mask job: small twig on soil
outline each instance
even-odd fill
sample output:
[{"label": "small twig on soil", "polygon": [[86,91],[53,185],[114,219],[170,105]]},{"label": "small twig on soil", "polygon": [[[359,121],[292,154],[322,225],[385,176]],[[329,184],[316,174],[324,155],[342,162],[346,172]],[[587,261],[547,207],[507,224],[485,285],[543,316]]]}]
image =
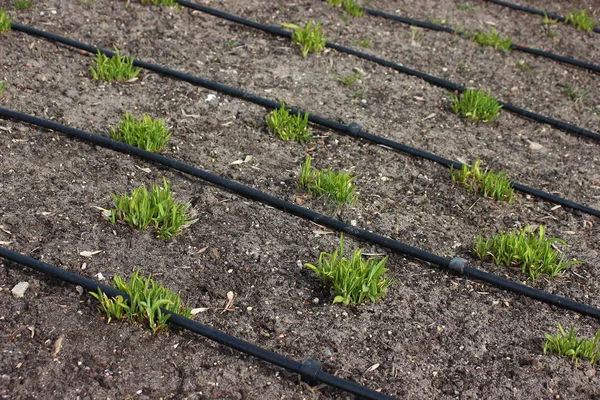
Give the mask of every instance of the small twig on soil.
[{"label": "small twig on soil", "polygon": [[587,281],[588,279],[579,274],[574,271],[571,271],[573,274],[582,279]]},{"label": "small twig on soil", "polygon": [[468,211],[472,211],[471,210],[475,205],[481,198],[477,198],[475,202],[469,207]]}]

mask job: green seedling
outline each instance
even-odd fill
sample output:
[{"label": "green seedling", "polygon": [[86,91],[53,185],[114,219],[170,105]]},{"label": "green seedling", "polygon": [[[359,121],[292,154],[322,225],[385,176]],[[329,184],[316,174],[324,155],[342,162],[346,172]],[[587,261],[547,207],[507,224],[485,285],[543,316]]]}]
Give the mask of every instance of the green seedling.
[{"label": "green seedling", "polygon": [[361,17],[365,14],[364,13],[363,9],[353,0],[344,0],[342,6],[344,8],[345,12],[352,16],[357,17]]},{"label": "green seedling", "polygon": [[179,295],[160,285],[149,276],[145,278],[140,275],[139,271],[135,271],[128,282],[118,276],[113,277],[116,288],[129,296],[129,301],[120,295],[114,298],[110,298],[98,288],[97,292],[89,292],[100,304],[99,309],[106,314],[108,324],[113,320],[126,320],[137,323],[146,324],[156,333],[169,331],[168,321],[170,314],[163,313],[163,309],[179,314],[187,318],[191,318],[191,309],[184,305]]},{"label": "green seedling", "polygon": [[503,264],[507,266],[520,265],[522,272],[534,280],[544,274],[553,277],[569,266],[582,263],[576,260],[565,262],[564,257],[553,247],[555,243],[566,245],[564,240],[556,238],[546,238],[546,230],[543,225],[539,226],[537,236],[533,229],[528,225],[520,230],[506,233],[500,233],[486,240],[482,235],[478,236],[473,249],[474,255],[483,260],[490,257],[495,264]]},{"label": "green seedling", "polygon": [[321,252],[317,265],[306,263],[305,266],[315,272],[324,283],[332,288],[335,294],[333,302],[348,305],[360,304],[368,300],[374,302],[385,294],[388,288],[394,281],[385,274],[389,271],[385,267],[388,257],[380,259],[363,259],[362,254],[362,249],[356,249],[348,259],[344,255],[344,238],[342,234],[339,247],[332,253]]},{"label": "green seedling", "polygon": [[344,76],[342,77],[338,77],[338,81],[343,85],[349,88],[352,88],[361,76],[361,74],[357,72],[356,73],[349,75]]},{"label": "green seedling", "polygon": [[550,18],[547,14],[544,13],[544,15],[542,18],[542,25],[547,26],[553,26],[558,24],[559,22],[558,20]]},{"label": "green seedling", "polygon": [[141,0],[142,5],[143,4],[147,4],[163,6],[175,6],[178,4],[174,1],[176,0]]},{"label": "green seedling", "polygon": [[357,100],[361,100],[365,99],[365,94],[363,90],[356,92],[349,95],[350,98]]},{"label": "green seedling", "polygon": [[466,4],[459,4],[458,3],[457,8],[462,11],[472,12],[476,11],[477,8],[473,6]]},{"label": "green seedling", "polygon": [[133,65],[134,58],[120,55],[119,51],[115,46],[115,56],[109,57],[99,52],[95,58],[96,68],[90,67],[91,72],[94,80],[100,79],[109,82],[115,81],[120,82],[132,80],[138,76],[141,70]]},{"label": "green seedling", "polygon": [[305,113],[303,117],[299,114],[292,115],[289,110],[285,108],[285,104],[282,100],[280,103],[281,104],[280,108],[274,110],[267,116],[267,126],[283,140],[291,140],[301,142],[311,141],[312,137],[312,132],[308,124],[309,113]]},{"label": "green seedling", "polygon": [[457,63],[457,68],[461,70],[470,71],[471,67],[470,66],[467,62],[462,61]]},{"label": "green seedling", "polygon": [[139,230],[143,230],[151,226],[158,231],[158,237],[164,239],[169,238],[180,232],[183,227],[193,224],[197,220],[192,220],[188,212],[189,204],[184,204],[176,202],[173,198],[173,194],[165,178],[163,178],[164,187],[153,184],[149,192],[145,186],[133,189],[131,195],[125,194],[118,196],[113,193],[110,194],[115,203],[116,209],[105,211],[104,215],[108,218],[110,222],[114,223],[118,220],[123,220],[131,226]]},{"label": "green seedling", "polygon": [[414,26],[411,26],[410,29],[410,34],[408,35],[409,39],[411,39],[412,42],[420,41],[423,37],[422,29],[419,28]]},{"label": "green seedling", "polygon": [[333,6],[337,7],[341,6],[345,11],[349,15],[357,17],[362,17],[364,14],[364,12],[360,6],[360,5],[355,2],[355,0],[327,0],[327,3]]},{"label": "green seedling", "polygon": [[326,41],[323,34],[322,27],[320,23],[315,24],[312,20],[306,23],[304,28],[294,24],[288,23],[281,24],[284,26],[294,30],[292,37],[292,41],[300,46],[302,55],[306,58],[309,53],[323,50],[326,46]]},{"label": "green seedling", "polygon": [[13,3],[14,8],[18,10],[25,10],[30,8],[32,4],[32,0],[18,0]]},{"label": "green seedling", "polygon": [[561,85],[558,86],[562,86],[564,89],[560,92],[564,95],[568,97],[573,101],[575,102],[579,102],[585,99],[587,95],[588,94],[584,91],[578,91],[571,88],[570,86],[566,85]]},{"label": "green seedling", "polygon": [[533,67],[522,60],[520,60],[515,64],[517,68],[524,72],[527,72],[533,69]]},{"label": "green seedling", "polygon": [[490,91],[467,89],[460,97],[452,96],[453,101],[452,110],[456,113],[470,118],[476,122],[482,121],[485,122],[489,122],[493,120],[497,117],[502,106],[497,100],[492,97]]},{"label": "green seedling", "polygon": [[172,133],[169,130],[164,124],[164,120],[161,119],[153,120],[150,116],[146,115],[136,120],[131,113],[126,112],[124,117],[117,129],[111,128],[111,135],[112,138],[143,149],[152,152],[156,152],[162,150],[168,141]]},{"label": "green seedling", "polygon": [[0,10],[0,33],[4,33],[8,32],[11,28],[12,24],[12,21],[10,17],[6,12],[7,11],[3,8],[1,9]]},{"label": "green seedling", "polygon": [[568,24],[574,25],[577,29],[590,32],[594,29],[595,23],[593,17],[589,14],[587,9],[583,9],[581,10],[573,10],[572,12],[565,15],[565,22]]},{"label": "green seedling", "polygon": [[4,90],[6,89],[7,85],[7,83],[3,81],[0,81],[0,98],[2,98],[4,94]]},{"label": "green seedling", "polygon": [[308,156],[301,170],[300,176],[297,182],[297,186],[308,191],[310,196],[324,197],[340,204],[346,203],[351,204],[356,203],[358,196],[353,182],[355,178],[351,172],[339,172],[331,171],[330,167],[325,170],[319,170],[312,168],[312,158]]},{"label": "green seedling", "polygon": [[367,38],[368,39],[364,39],[358,42],[357,43],[358,46],[364,48],[370,48],[371,46],[371,40]]},{"label": "green seedling", "polygon": [[593,365],[597,363],[600,359],[600,349],[599,345],[600,337],[600,331],[597,332],[593,339],[579,338],[576,335],[572,325],[567,335],[561,324],[558,324],[558,333],[554,336],[549,334],[545,334],[546,341],[543,346],[544,355],[548,352],[554,353],[560,355],[570,356],[577,367],[580,359],[587,359]]},{"label": "green seedling", "polygon": [[496,31],[493,27],[489,33],[485,33],[480,31],[473,33],[467,33],[466,36],[475,42],[484,47],[492,47],[497,50],[510,50],[513,44],[511,38],[502,38]]},{"label": "green seedling", "polygon": [[516,196],[511,183],[506,177],[506,172],[495,173],[490,170],[482,170],[480,165],[482,160],[476,160],[471,167],[463,164],[461,169],[450,168],[450,174],[453,182],[461,184],[467,188],[469,192],[473,193],[478,192],[497,201],[506,201],[511,205],[514,201]]},{"label": "green seedling", "polygon": [[431,15],[429,16],[428,17],[428,21],[433,24],[438,25],[449,25],[450,22],[448,17],[447,16],[439,17],[441,16]]}]

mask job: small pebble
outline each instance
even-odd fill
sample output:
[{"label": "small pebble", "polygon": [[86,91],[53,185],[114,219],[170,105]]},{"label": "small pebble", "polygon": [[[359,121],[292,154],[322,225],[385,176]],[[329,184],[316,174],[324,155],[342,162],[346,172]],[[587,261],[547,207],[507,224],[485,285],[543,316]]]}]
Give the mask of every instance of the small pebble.
[{"label": "small pebble", "polygon": [[27,290],[29,286],[29,282],[20,282],[14,286],[11,291],[13,295],[17,298],[23,298],[26,290]]}]

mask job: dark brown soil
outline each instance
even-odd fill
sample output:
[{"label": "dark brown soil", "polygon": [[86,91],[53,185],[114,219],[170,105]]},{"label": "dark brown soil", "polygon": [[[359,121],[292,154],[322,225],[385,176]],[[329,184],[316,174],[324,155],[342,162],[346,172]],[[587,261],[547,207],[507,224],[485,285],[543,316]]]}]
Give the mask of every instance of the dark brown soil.
[{"label": "dark brown soil", "polygon": [[[239,197],[201,181],[137,159],[13,121],[0,121],[0,243],[9,248],[94,279],[130,274],[135,268],[154,275],[161,283],[181,293],[189,306],[211,308],[196,320],[297,360],[311,358],[324,362],[324,370],[402,399],[600,398],[600,381],[593,365],[543,353],[544,333],[555,333],[558,322],[590,338],[598,329],[599,322],[473,281],[347,237],[347,247],[387,256],[396,282],[379,302],[349,308],[331,304],[332,296],[303,264],[336,247],[339,237],[314,224]],[[306,154],[312,154],[316,166],[355,170],[360,197],[355,206],[336,209],[317,199],[304,199],[302,205],[442,256],[467,258],[475,267],[600,308],[600,219],[521,195],[512,206],[473,195],[452,183],[445,168],[316,127],[317,141],[306,144],[282,142],[266,130],[266,109],[145,71],[137,82],[111,85],[90,79],[92,56],[14,31],[0,37],[0,80],[9,82],[0,105],[107,136],[127,111],[166,119],[175,132],[164,154],[294,202],[304,194],[293,184]],[[474,124],[452,113],[447,91],[372,63],[329,50],[303,59],[296,47],[285,40],[186,9],[152,7],[118,1],[45,1],[36,1],[28,11],[10,11],[15,21],[110,49],[116,43],[123,53],[275,99],[344,123],[358,122],[371,132],[450,158],[470,163],[479,158],[494,170],[508,170],[510,178],[600,209],[600,144],[505,112],[492,124]],[[9,399],[254,399],[353,398],[329,388],[311,389],[294,375],[183,331],[157,337],[144,328],[123,323],[107,324],[93,300],[71,287],[5,261],[0,272],[0,396]],[[263,23],[322,21],[328,39],[470,87],[487,88],[504,101],[600,132],[599,74],[522,53],[484,49],[465,39],[373,17],[347,18],[323,1],[226,1],[205,3]],[[368,7],[422,19],[446,18],[452,26],[487,29],[491,26],[518,42],[592,62],[600,62],[600,34],[583,33],[567,25],[543,27],[540,18],[480,1],[403,2],[371,0]],[[584,261],[554,279],[527,280],[518,270],[476,261],[470,254],[472,239],[483,230],[494,233],[526,224],[545,224],[550,236],[568,240],[564,255]],[[180,200],[191,202],[199,221],[171,240],[157,240],[153,234],[106,222],[96,207],[111,208],[110,192],[122,193],[143,184],[159,183],[164,175]],[[573,7],[590,7],[600,20],[597,1],[555,1],[538,2],[534,5],[565,14]],[[337,78],[357,71],[365,73],[353,88],[342,86]],[[21,280],[30,284],[23,299],[14,298],[10,290]],[[236,294],[235,310],[223,312],[229,290]],[[103,250],[91,258],[81,257],[81,251]],[[371,47],[364,49],[356,45],[367,38]],[[532,68],[526,72],[516,65],[520,62]],[[246,164],[231,163],[253,156]]]}]

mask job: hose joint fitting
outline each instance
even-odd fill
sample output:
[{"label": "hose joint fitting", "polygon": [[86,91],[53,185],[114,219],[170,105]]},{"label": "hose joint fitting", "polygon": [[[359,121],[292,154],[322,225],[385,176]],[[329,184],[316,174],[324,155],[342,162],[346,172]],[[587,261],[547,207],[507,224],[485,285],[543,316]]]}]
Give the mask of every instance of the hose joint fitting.
[{"label": "hose joint fitting", "polygon": [[361,132],[362,128],[362,127],[360,124],[356,123],[350,123],[352,124],[348,125],[348,132],[351,134],[356,137]]},{"label": "hose joint fitting", "polygon": [[311,359],[307,359],[301,366],[299,370],[299,374],[304,378],[307,383],[314,382],[316,381],[316,377],[322,366],[323,365],[319,362]]},{"label": "hose joint fitting", "polygon": [[467,266],[468,262],[467,260],[459,257],[456,257],[451,259],[448,265],[448,268],[453,271],[462,274],[464,273],[464,268]]}]

